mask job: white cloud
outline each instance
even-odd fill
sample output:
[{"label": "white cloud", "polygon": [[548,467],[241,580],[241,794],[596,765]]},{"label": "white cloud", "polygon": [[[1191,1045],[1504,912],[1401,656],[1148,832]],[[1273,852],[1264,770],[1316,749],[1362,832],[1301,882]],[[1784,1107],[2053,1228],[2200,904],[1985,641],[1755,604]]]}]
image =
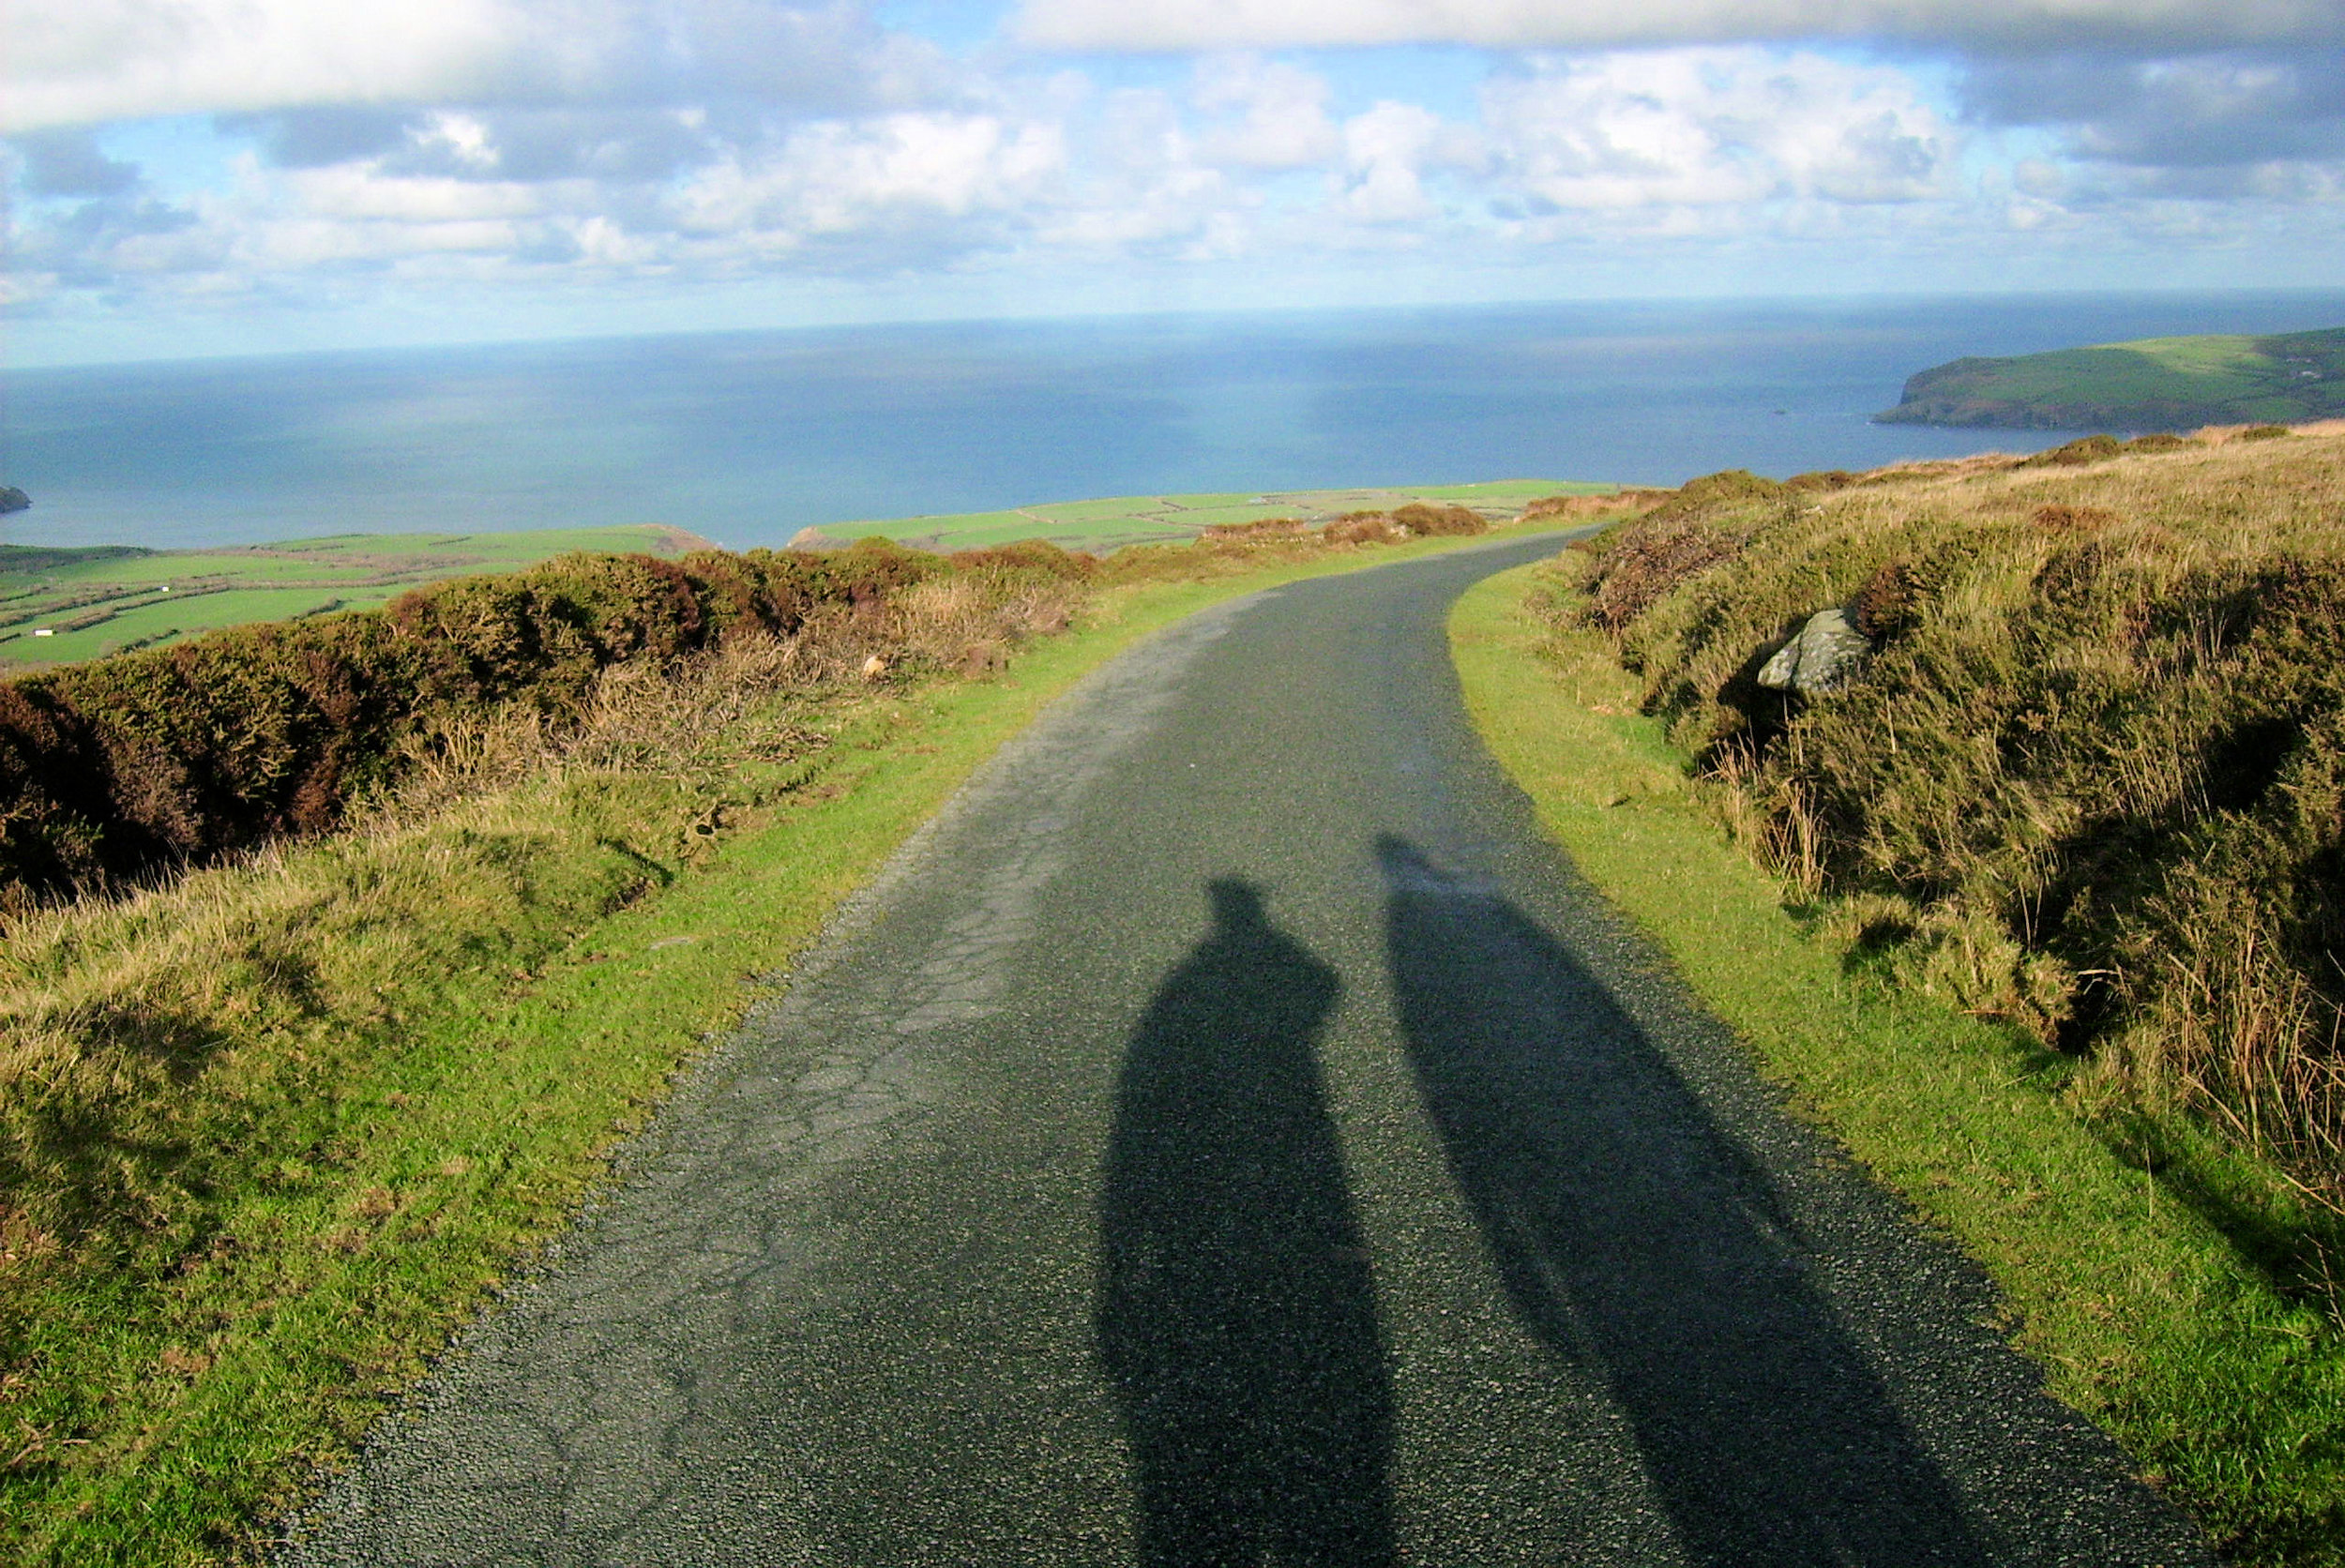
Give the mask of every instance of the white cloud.
[{"label": "white cloud", "polygon": [[122,118],[328,101],[424,100],[478,93],[515,65],[536,32],[517,7],[501,0],[437,0],[428,5],[325,5],[305,0],[21,0],[9,12],[9,43],[0,82],[0,125],[10,130]]},{"label": "white cloud", "polygon": [[1887,38],[2000,49],[2106,44],[2162,51],[2222,44],[2345,38],[2345,10],[2333,0],[1025,0],[1013,26],[1018,37],[1036,47],[1074,50],[1182,51],[1457,43],[1489,47],[1602,49],[1654,45],[1822,38]]},{"label": "white cloud", "polygon": [[1065,167],[1066,152],[1055,128],[1042,124],[1012,125],[991,114],[902,113],[861,123],[826,122],[800,128],[770,158],[730,158],[687,180],[672,204],[681,229],[698,234],[777,233],[794,238],[843,234],[886,221],[946,219],[1011,211],[1037,194],[1040,187]]},{"label": "white cloud", "polygon": [[900,35],[882,35],[854,0],[797,7],[759,0],[419,0],[404,4],[333,4],[324,0],[18,0],[9,12],[8,51],[0,59],[0,132],[202,113],[250,113],[325,106],[591,101],[648,103],[681,96],[739,94],[835,109],[854,102],[901,101],[929,89],[936,52]]},{"label": "white cloud", "polygon": [[1348,178],[1336,206],[1343,216],[1369,223],[1400,223],[1430,218],[1440,209],[1423,189],[1422,176],[1428,165],[1437,161],[1463,162],[1459,142],[1440,117],[1418,106],[1384,100],[1344,124],[1343,143]]},{"label": "white cloud", "polygon": [[1211,161],[1267,169],[1291,169],[1323,164],[1341,152],[1341,138],[1327,111],[1333,89],[1324,77],[1289,64],[1245,55],[1210,58],[1198,66],[1192,101],[1218,122],[1204,133],[1202,156]]},{"label": "white cloud", "polygon": [[1750,204],[1791,198],[1852,203],[1915,201],[1942,193],[1954,135],[1906,76],[1887,68],[1860,67],[1817,55],[1747,48],[1604,55],[1587,59],[1538,59],[1528,71],[1497,79],[1485,90],[1484,117],[1502,184],[1545,210]]},{"label": "white cloud", "polygon": [[318,219],[386,219],[404,223],[433,223],[534,217],[547,210],[552,192],[541,187],[513,182],[489,182],[435,177],[386,176],[360,166],[345,165],[326,169],[297,171],[283,176],[282,202],[287,208]]}]

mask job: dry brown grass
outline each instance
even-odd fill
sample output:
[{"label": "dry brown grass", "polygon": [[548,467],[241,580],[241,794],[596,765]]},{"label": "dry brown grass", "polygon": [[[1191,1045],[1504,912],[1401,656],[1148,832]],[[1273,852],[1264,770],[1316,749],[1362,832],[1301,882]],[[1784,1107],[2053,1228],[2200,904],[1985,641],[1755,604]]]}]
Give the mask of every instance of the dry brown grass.
[{"label": "dry brown grass", "polygon": [[[1808,895],[1838,897],[1850,934],[1879,944],[1907,979],[2091,1058],[2089,1077],[2144,1104],[2187,1104],[2345,1201],[2345,429],[2323,429],[2251,441],[2232,430],[2185,442],[2080,442],[2043,460],[1977,459],[1887,471],[1823,491],[1721,475],[1622,530],[1588,560],[1586,614],[1646,679],[1646,701],[1717,780],[1733,830]],[[1844,605],[1878,647],[1863,676],[1825,698],[1791,701],[1754,686],[1756,664],[1810,612]]]}]

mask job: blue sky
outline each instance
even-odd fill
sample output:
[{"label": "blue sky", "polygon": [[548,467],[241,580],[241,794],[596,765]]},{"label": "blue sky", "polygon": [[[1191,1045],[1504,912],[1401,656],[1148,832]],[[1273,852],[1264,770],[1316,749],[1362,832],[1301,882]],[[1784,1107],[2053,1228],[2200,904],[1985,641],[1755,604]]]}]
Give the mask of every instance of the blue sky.
[{"label": "blue sky", "polygon": [[2335,0],[454,0],[355,8],[303,0],[16,0],[0,80],[0,163],[9,186],[5,354],[9,364],[925,317],[1585,297],[2345,284],[2345,7]]}]

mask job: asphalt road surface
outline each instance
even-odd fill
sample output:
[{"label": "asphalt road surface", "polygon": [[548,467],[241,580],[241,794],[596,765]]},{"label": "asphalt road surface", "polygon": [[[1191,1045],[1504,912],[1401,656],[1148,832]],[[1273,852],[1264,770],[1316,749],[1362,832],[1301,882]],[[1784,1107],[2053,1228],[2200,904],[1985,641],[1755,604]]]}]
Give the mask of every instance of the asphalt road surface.
[{"label": "asphalt road surface", "polygon": [[1196,616],[1104,669],[996,759],[838,920],[791,988],[700,1071],[549,1269],[477,1326],[307,1518],[285,1558],[295,1564],[1127,1564],[1883,1565],[2211,1563],[2199,1537],[1985,1325],[1996,1304],[1982,1277],[1780,1110],[1717,1027],[1578,880],[1468,728],[1445,648],[1445,609],[1473,580],[1554,549],[1514,542],[1278,589]]}]

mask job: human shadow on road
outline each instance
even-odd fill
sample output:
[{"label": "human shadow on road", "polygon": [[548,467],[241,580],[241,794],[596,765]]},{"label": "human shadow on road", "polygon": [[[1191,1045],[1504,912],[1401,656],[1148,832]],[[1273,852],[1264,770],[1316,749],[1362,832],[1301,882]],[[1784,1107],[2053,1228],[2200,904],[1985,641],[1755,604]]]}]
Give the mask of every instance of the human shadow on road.
[{"label": "human shadow on road", "polygon": [[1269,923],[1257,889],[1226,878],[1210,883],[1214,928],[1162,984],[1132,1038],[1122,1072],[1105,1171],[1097,1332],[1136,1469],[1141,1563],[1147,1568],[1206,1568],[1275,1563],[1378,1568],[1394,1560],[1386,1472],[1394,1412],[1370,1274],[1313,1046],[1340,989],[1334,971]]},{"label": "human shadow on road", "polygon": [[1402,1027],[1420,1093],[1522,1320],[1554,1351],[1601,1379],[1633,1435],[1643,1469],[1690,1562],[1754,1567],[1984,1565],[1991,1560],[1948,1482],[1922,1449],[1804,1271],[1769,1185],[1606,989],[1575,957],[1496,891],[1446,871],[1405,840],[1387,836],[1378,846],[1387,894],[1388,957]]}]

